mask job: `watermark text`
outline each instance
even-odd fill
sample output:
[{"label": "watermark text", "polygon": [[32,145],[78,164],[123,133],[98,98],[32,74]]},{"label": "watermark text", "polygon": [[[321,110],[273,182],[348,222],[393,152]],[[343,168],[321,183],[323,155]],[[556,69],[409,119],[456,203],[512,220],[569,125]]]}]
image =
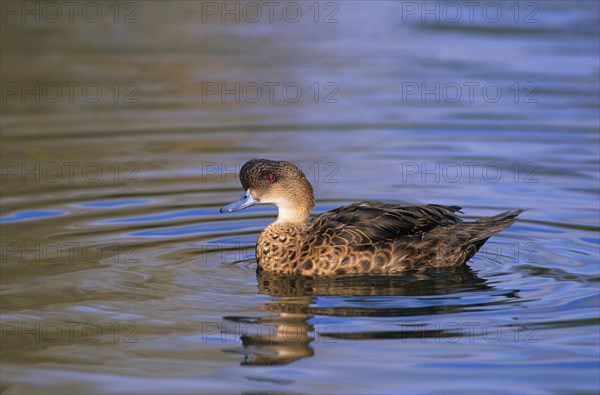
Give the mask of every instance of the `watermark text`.
[{"label": "watermark text", "polygon": [[539,103],[539,99],[537,95],[539,92],[539,87],[537,83],[530,81],[526,82],[500,83],[492,81],[463,81],[459,82],[411,81],[405,81],[401,83],[401,99],[402,103],[414,102],[429,103],[467,103],[471,104],[482,101],[489,103],[497,103],[501,101],[511,101],[514,103],[521,103],[532,104]]},{"label": "watermark text", "polygon": [[136,176],[139,171],[139,165],[135,162],[125,162],[127,163],[114,162],[110,164],[103,164],[96,162],[83,162],[75,161],[53,162],[14,162],[8,161],[1,163],[0,179],[2,183],[51,183],[98,183],[102,182],[120,184],[138,183],[139,179]]},{"label": "watermark text", "polygon": [[106,263],[129,264],[138,262],[135,256],[139,250],[139,246],[135,243],[131,242],[95,243],[84,243],[72,241],[72,242],[41,243],[39,242],[4,242],[0,243],[0,262],[35,263],[67,263],[82,262],[95,263],[102,262]]},{"label": "watermark text", "polygon": [[467,24],[482,23],[495,24],[499,23],[532,24],[539,23],[538,14],[541,8],[537,2],[511,1],[486,1],[482,2],[476,1],[402,1],[401,14],[401,19],[403,23],[411,22],[415,23],[444,23],[449,24],[460,23]]},{"label": "watermark text", "polygon": [[539,169],[538,163],[532,162],[521,163],[519,162],[514,162],[507,167],[495,162],[463,161],[465,162],[437,162],[433,163],[423,162],[402,162],[400,167],[401,173],[402,183],[416,182],[427,183],[455,183],[462,182],[473,183],[482,181],[492,183],[496,183],[502,180],[509,181],[516,183],[539,183],[538,173]]},{"label": "watermark text", "polygon": [[339,11],[339,7],[338,3],[330,1],[317,1],[307,2],[287,1],[283,2],[275,1],[202,1],[202,23],[212,22],[229,23],[276,23],[276,22],[293,24],[303,21],[311,21],[314,23],[321,23],[330,24],[339,22],[338,15]]},{"label": "watermark text", "polygon": [[334,82],[315,82],[307,84],[303,84],[293,81],[238,82],[208,81],[201,84],[202,103],[214,102],[227,103],[273,103],[277,102],[292,103],[296,103],[307,100],[316,103],[323,103],[332,104],[339,103],[339,99],[335,96],[339,93],[339,85]]},{"label": "watermark text", "polygon": [[45,82],[35,81],[26,82],[4,81],[1,85],[1,103],[28,104],[37,104],[44,103],[48,104],[61,103],[84,103],[88,104],[103,103],[128,104],[139,103],[138,93],[140,88],[136,82],[120,82],[116,81],[104,82],[52,81]]},{"label": "watermark text", "polygon": [[[206,161],[201,163],[202,177],[202,182],[207,182],[217,180],[223,183],[231,182],[234,183],[239,183],[239,172],[243,163],[237,162],[233,163],[223,162]],[[312,184],[325,183],[340,183],[339,179],[336,177],[339,172],[339,165],[335,162],[331,161],[329,162],[293,163],[301,169]]]},{"label": "watermark text", "polygon": [[8,342],[29,343],[73,343],[77,342],[94,343],[139,343],[139,328],[137,324],[133,322],[115,322],[108,325],[103,325],[96,322],[61,322],[57,321],[41,322],[3,321],[0,325],[0,343],[4,344]]},{"label": "watermark text", "polygon": [[113,23],[119,23],[130,24],[139,22],[139,6],[136,2],[128,1],[115,1],[111,2],[101,1],[1,1],[0,6],[2,23],[12,22],[24,23],[45,23],[49,24],[66,23],[94,23],[109,21]]}]

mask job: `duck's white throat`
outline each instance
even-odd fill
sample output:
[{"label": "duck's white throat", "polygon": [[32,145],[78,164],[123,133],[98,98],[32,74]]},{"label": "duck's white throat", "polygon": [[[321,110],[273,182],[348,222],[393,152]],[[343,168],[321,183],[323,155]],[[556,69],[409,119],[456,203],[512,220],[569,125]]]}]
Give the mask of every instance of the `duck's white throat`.
[{"label": "duck's white throat", "polygon": [[282,206],[278,206],[278,216],[276,221],[277,223],[294,222],[298,222],[299,218],[297,210],[294,210],[288,207]]}]

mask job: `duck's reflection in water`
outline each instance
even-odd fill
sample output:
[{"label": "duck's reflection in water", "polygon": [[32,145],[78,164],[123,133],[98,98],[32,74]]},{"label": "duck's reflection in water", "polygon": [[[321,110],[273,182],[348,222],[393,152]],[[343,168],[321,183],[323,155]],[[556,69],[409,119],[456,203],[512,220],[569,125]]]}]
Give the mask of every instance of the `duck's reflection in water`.
[{"label": "duck's reflection in water", "polygon": [[238,328],[246,328],[246,332],[240,337],[243,349],[241,352],[245,355],[242,365],[284,365],[299,359],[312,356],[314,351],[310,344],[315,338],[308,333],[314,332],[314,326],[307,322],[315,314],[309,313],[309,307],[313,301],[314,297],[305,296],[301,297],[283,297],[277,301],[263,304],[264,310],[277,313],[276,315],[258,318],[238,317],[225,317],[225,319],[233,321],[239,324]]},{"label": "duck's reflection in water", "polygon": [[[453,303],[452,294],[493,290],[485,280],[478,277],[467,265],[456,268],[431,270],[399,276],[323,277],[318,278],[285,276],[262,272],[257,273],[259,293],[277,297],[277,299],[263,304],[263,309],[276,315],[256,318],[252,317],[229,316],[224,319],[253,328],[241,336],[242,350],[228,350],[244,354],[242,365],[283,365],[315,354],[311,344],[317,335],[320,342],[335,341],[339,339],[406,338],[439,337],[447,335],[444,330],[425,330],[420,326],[403,326],[398,332],[365,332],[339,333],[335,324],[320,324],[317,332],[309,320],[315,316],[372,317],[402,317],[457,313],[473,307],[473,304],[460,303],[460,298]],[[389,307],[391,303],[378,303],[367,298],[355,300],[364,296],[408,296],[407,305],[400,307]],[[449,301],[432,305],[414,305],[415,298],[437,296],[447,295]],[[326,303],[316,303],[319,296],[353,298],[346,304],[336,299],[338,306],[331,307]],[[503,296],[510,298],[516,297],[512,291]],[[397,306],[404,303],[392,303]]]}]

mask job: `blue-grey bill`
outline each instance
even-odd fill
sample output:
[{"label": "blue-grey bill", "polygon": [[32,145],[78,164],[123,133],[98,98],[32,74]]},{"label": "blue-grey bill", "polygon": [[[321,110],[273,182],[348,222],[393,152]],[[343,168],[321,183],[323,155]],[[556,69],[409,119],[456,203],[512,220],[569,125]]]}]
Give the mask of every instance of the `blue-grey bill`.
[{"label": "blue-grey bill", "polygon": [[247,190],[240,199],[221,208],[220,211],[221,213],[226,212],[231,212],[241,210],[254,205],[258,203],[258,200],[253,197],[249,190]]}]

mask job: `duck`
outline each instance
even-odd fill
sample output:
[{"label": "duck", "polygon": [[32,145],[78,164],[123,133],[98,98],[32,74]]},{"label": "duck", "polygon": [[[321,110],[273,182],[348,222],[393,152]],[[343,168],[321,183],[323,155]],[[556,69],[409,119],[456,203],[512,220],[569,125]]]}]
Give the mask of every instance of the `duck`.
[{"label": "duck", "polygon": [[372,201],[364,201],[340,207],[311,217],[315,204],[313,188],[305,175],[299,167],[287,161],[264,159],[251,159],[240,168],[239,178],[244,192],[240,199],[221,208],[221,213],[238,211],[259,204],[273,204],[279,209],[277,219],[266,227],[259,235],[256,246],[257,271],[298,276],[378,275],[392,275],[425,268],[437,268],[461,266],[474,256],[489,238],[512,225],[524,210],[520,209],[505,212],[466,223],[455,213],[462,213],[462,207],[433,204],[415,205],[403,205]]}]

